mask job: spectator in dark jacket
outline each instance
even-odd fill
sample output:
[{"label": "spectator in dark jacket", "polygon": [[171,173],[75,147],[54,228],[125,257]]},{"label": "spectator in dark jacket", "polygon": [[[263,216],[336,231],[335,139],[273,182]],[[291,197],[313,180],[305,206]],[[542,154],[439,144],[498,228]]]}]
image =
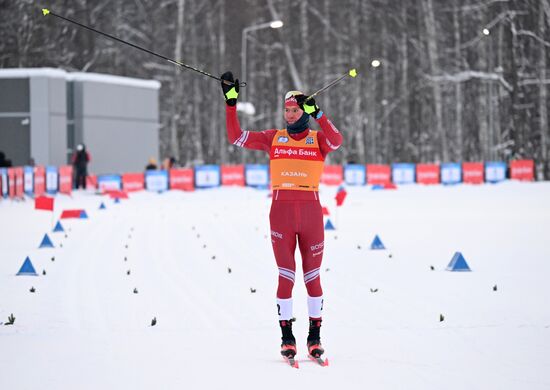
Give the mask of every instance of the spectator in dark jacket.
[{"label": "spectator in dark jacket", "polygon": [[145,168],[145,170],[157,170],[158,168],[157,164],[157,160],[153,157],[151,157],[148,162],[148,163]]},{"label": "spectator in dark jacket", "polygon": [[77,148],[72,157],[72,162],[75,174],[75,188],[81,188],[86,189],[87,173],[87,166],[91,159],[89,154],[86,150],[85,145],[79,144]]},{"label": "spectator in dark jacket", "polygon": [[7,159],[6,158],[4,152],[0,151],[0,168],[7,167],[11,167],[12,165],[12,164],[11,160]]},{"label": "spectator in dark jacket", "polygon": [[173,157],[168,157],[170,158],[166,158],[163,160],[162,169],[165,170],[169,170],[175,167],[176,159]]}]

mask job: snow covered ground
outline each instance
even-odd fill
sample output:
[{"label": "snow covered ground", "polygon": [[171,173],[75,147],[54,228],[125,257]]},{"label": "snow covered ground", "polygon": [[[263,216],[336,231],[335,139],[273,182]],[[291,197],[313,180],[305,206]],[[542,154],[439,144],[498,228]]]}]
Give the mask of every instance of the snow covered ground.
[{"label": "snow covered ground", "polygon": [[[238,188],[223,188],[185,193],[136,193],[120,203],[89,193],[75,193],[72,197],[56,196],[56,215],[66,208],[86,208],[89,220],[62,220],[66,233],[50,233],[52,220],[48,212],[33,210],[33,202],[0,201],[0,322],[5,322],[12,312],[16,318],[13,326],[0,326],[0,389],[252,389],[306,388],[311,389],[550,389],[550,183],[506,183],[495,185],[446,187],[404,186],[395,191],[373,191],[366,187],[348,187],[347,203],[338,211],[336,231],[327,231],[322,277],[325,299],[322,338],[331,366],[322,368],[306,359],[307,312],[305,288],[299,276],[295,291],[295,334],[298,339],[300,370],[289,368],[278,355],[280,338],[275,305],[277,271],[271,251],[268,222],[270,201],[266,191]],[[456,250],[461,252],[474,272],[464,273],[444,271]],[[322,202],[331,208],[331,219],[335,224],[334,187],[322,188]],[[14,276],[28,255],[40,276]],[[367,249],[377,233],[389,250],[376,252]],[[45,232],[49,233],[57,248],[37,249]],[[108,209],[97,210],[103,200]]]}]

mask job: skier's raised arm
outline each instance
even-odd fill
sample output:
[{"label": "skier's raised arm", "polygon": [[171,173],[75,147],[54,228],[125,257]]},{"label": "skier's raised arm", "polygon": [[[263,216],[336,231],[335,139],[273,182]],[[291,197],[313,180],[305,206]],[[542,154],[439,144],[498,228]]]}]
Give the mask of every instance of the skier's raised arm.
[{"label": "skier's raised arm", "polygon": [[237,146],[249,149],[260,150],[269,152],[274,134],[276,133],[276,130],[268,130],[255,132],[242,130],[238,119],[236,107],[239,90],[239,81],[234,79],[231,72],[226,72],[221,76],[222,80],[226,80],[234,84],[228,85],[223,82],[221,83],[226,103],[226,129],[229,142]]},{"label": "skier's raised arm", "polygon": [[295,97],[300,108],[316,120],[320,126],[322,131],[318,135],[319,143],[322,155],[325,156],[329,153],[338,149],[341,145],[343,141],[343,137],[330,120],[326,116],[316,103],[315,99],[311,98],[306,102],[309,96],[302,95]]}]

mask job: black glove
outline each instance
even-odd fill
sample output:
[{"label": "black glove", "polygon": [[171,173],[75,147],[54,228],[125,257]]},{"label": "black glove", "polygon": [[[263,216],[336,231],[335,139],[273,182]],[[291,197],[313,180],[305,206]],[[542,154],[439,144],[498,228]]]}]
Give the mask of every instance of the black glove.
[{"label": "black glove", "polygon": [[319,114],[321,110],[320,110],[319,106],[316,105],[315,99],[311,98],[306,103],[306,99],[309,97],[305,95],[299,95],[295,97],[297,102],[297,103],[302,110],[313,117],[317,119],[317,117]]},{"label": "black glove", "polygon": [[[221,84],[225,100],[227,105],[232,106],[236,106],[239,90],[239,80],[234,80],[232,72],[228,71],[221,75],[221,80],[222,78]],[[226,84],[223,80],[230,82],[232,84]]]}]

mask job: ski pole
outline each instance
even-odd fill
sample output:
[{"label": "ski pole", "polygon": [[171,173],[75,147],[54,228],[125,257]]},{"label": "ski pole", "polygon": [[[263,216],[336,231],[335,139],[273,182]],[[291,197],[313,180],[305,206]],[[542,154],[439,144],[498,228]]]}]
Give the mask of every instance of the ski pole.
[{"label": "ski pole", "polygon": [[[224,83],[228,85],[232,85],[232,83],[226,80],[224,80],[209,73],[191,66],[184,63],[154,52],[119,38],[83,24],[73,20],[57,14],[49,10],[44,8],[42,11],[44,16],[51,15],[58,18],[101,35],[110,39],[127,45],[157,57],[165,60],[173,64],[199,73],[203,75]],[[240,82],[239,87],[246,87],[246,82]]]},{"label": "ski pole", "polygon": [[355,68],[350,70],[341,76],[320,89],[309,96],[308,97],[305,101],[306,102],[318,95],[332,86],[336,84],[341,81],[348,76],[354,78],[357,76],[357,72]]}]

